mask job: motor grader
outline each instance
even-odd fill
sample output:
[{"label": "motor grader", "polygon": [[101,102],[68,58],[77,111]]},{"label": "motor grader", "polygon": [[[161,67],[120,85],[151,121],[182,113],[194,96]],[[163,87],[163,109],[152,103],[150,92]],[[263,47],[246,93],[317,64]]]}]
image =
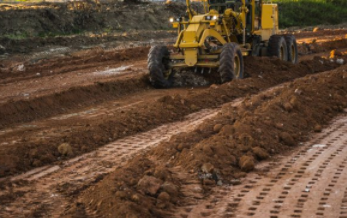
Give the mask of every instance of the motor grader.
[{"label": "motor grader", "polygon": [[298,59],[296,39],[293,35],[280,35],[278,24],[278,8],[277,4],[265,3],[261,0],[203,0],[203,13],[199,13],[193,9],[190,0],[186,0],[187,8],[186,15],[181,17],[170,18],[173,28],[177,28],[178,36],[176,41],[172,49],[161,45],[151,47],[148,56],[148,65],[150,80],[153,86],[157,88],[170,88],[173,84],[174,73],[185,68],[191,68],[202,73],[209,73],[213,70],[218,72],[222,83],[227,82],[233,79],[241,79],[245,77],[244,66],[244,56],[275,56],[282,60],[297,63]]}]

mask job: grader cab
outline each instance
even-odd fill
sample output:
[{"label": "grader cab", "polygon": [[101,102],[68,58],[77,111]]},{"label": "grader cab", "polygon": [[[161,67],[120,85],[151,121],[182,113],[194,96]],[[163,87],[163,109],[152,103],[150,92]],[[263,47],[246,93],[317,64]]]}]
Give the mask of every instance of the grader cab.
[{"label": "grader cab", "polygon": [[172,86],[174,72],[184,68],[193,68],[194,71],[199,70],[203,73],[209,72],[213,69],[217,70],[223,83],[235,79],[240,79],[244,78],[244,56],[275,56],[284,61],[289,61],[295,64],[298,62],[297,47],[296,41],[294,35],[279,35],[278,18],[278,9],[277,4],[263,3],[262,0],[209,0],[203,2],[204,13],[200,14],[192,8],[190,0],[186,0],[187,8],[187,16],[170,18],[173,28],[177,28],[178,37],[174,46],[174,51],[169,52],[169,49],[165,46],[153,46],[148,55],[148,68],[152,85],[158,88],[168,88]]}]

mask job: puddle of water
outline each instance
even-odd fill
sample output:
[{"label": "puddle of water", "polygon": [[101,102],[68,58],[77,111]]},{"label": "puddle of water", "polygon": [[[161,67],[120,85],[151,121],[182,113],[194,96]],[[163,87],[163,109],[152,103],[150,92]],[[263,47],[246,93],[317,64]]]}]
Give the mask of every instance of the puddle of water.
[{"label": "puddle of water", "polygon": [[115,75],[120,74],[124,71],[128,69],[134,65],[129,65],[127,66],[122,66],[117,68],[109,69],[108,69],[104,71],[99,71],[93,73],[96,75]]},{"label": "puddle of water", "polygon": [[326,146],[325,144],[316,144],[311,147],[315,148],[322,148]]},{"label": "puddle of water", "polygon": [[62,120],[77,116],[81,115],[92,114],[97,111],[99,110],[97,108],[93,108],[95,109],[92,109],[85,111],[77,113],[67,114],[68,115],[63,115],[56,117],[51,118],[54,120]]}]

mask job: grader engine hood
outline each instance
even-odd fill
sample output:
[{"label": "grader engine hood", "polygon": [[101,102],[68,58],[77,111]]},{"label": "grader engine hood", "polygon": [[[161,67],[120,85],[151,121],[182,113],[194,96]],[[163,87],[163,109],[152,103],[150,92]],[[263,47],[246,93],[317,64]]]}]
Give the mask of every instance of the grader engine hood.
[{"label": "grader engine hood", "polygon": [[204,15],[198,15],[193,17],[190,23],[187,28],[183,33],[183,34],[179,47],[183,50],[185,58],[185,63],[189,66],[195,66],[198,60],[198,52],[200,37],[205,29],[206,29],[208,24],[200,22],[204,19]]}]

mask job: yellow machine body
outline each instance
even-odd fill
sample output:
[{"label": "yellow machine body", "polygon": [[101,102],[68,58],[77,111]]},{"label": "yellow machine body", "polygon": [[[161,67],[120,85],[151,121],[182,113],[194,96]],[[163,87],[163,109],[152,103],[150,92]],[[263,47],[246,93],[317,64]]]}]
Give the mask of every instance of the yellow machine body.
[{"label": "yellow machine body", "polygon": [[192,10],[190,5],[190,1],[186,0],[187,6],[188,21],[183,18],[172,19],[172,23],[173,27],[178,29],[178,36],[174,47],[181,51],[177,54],[171,54],[170,59],[174,61],[169,67],[210,67],[208,68],[218,67],[218,55],[221,51],[221,46],[229,42],[234,42],[239,44],[242,50],[243,56],[251,55],[255,45],[255,41],[249,41],[251,35],[252,39],[259,38],[261,42],[266,42],[270,37],[278,32],[278,9],[277,4],[270,4],[264,3],[260,0],[237,0],[231,1],[215,0],[203,1],[205,14],[199,14]]}]

